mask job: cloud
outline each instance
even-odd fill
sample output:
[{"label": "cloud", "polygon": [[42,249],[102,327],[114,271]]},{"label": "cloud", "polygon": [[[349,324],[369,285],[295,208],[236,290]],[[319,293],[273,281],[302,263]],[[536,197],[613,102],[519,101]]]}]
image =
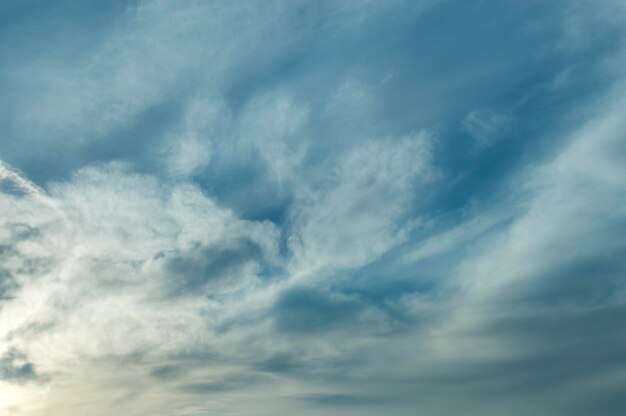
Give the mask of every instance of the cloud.
[{"label": "cloud", "polygon": [[[523,174],[519,180],[531,189],[526,211],[509,226],[502,228],[459,265],[456,275],[465,290],[458,294],[456,309],[432,341],[447,343],[436,352],[440,356],[461,357],[464,362],[477,361],[475,367],[470,367],[467,377],[495,378],[480,371],[497,371],[507,382],[501,394],[508,395],[512,390],[525,397],[539,397],[542,391],[551,391],[555,396],[555,413],[580,412],[573,410],[573,403],[585,402],[589,398],[572,399],[567,392],[584,384],[590,390],[597,379],[603,379],[622,366],[618,351],[624,340],[614,318],[623,307],[624,288],[619,277],[625,273],[623,258],[625,247],[620,238],[624,222],[624,195],[617,190],[623,188],[624,171],[618,155],[624,152],[619,142],[624,128],[619,108],[623,106],[622,87],[618,85],[604,103],[601,113],[571,135],[568,145],[550,161]],[[463,373],[455,369],[455,376]]]},{"label": "cloud", "polygon": [[320,331],[326,331],[348,327],[355,331],[357,326],[362,326],[371,329],[371,325],[375,322],[378,315],[375,310],[368,310],[367,305],[357,298],[338,294],[326,293],[311,289],[297,288],[282,294],[276,305],[277,328],[282,332],[297,334],[302,336],[313,335]]},{"label": "cloud", "polygon": [[373,397],[364,397],[348,395],[334,394],[318,394],[316,395],[311,395],[300,398],[302,400],[313,404],[333,407],[338,406],[364,406],[374,404],[380,404],[381,400]]},{"label": "cloud", "polygon": [[0,379],[5,381],[21,383],[21,382],[36,380],[40,377],[36,372],[33,364],[27,360],[27,358],[25,354],[15,349],[9,349],[0,359]]},{"label": "cloud", "polygon": [[262,259],[261,248],[253,242],[243,241],[236,241],[233,247],[228,247],[222,242],[216,247],[193,248],[184,253],[176,254],[169,253],[162,255],[165,263],[163,267],[169,296],[176,295],[196,294],[206,286],[216,287],[210,283],[221,284],[231,287],[237,284],[232,279],[241,279],[244,275],[254,276],[258,271],[258,259]]},{"label": "cloud", "polygon": [[[72,181],[51,186],[51,198],[57,201],[70,226],[69,230],[52,225],[31,234],[34,244],[23,235],[13,245],[12,251],[25,246],[14,258],[18,261],[12,268],[14,274],[25,274],[31,279],[16,301],[3,308],[3,336],[30,325],[52,319],[55,324],[53,329],[42,332],[28,343],[29,351],[57,370],[55,361],[71,357],[75,350],[93,356],[142,353],[151,342],[164,342],[159,334],[173,336],[175,332],[160,333],[166,324],[175,329],[177,319],[192,316],[200,311],[194,306],[189,310],[172,305],[161,307],[163,322],[150,311],[157,303],[181,296],[190,296],[202,299],[203,293],[214,295],[235,290],[241,287],[232,284],[243,279],[242,272],[251,280],[245,284],[253,284],[259,270],[254,262],[271,261],[275,253],[275,231],[269,223],[252,224],[237,220],[226,210],[219,208],[198,189],[188,185],[173,188],[163,187],[152,177],[130,173],[124,166],[114,164],[85,169],[76,173]],[[40,242],[56,241],[66,254],[48,259],[43,269],[35,269]],[[15,212],[12,220],[27,224],[22,229],[28,230],[46,218]],[[205,282],[227,278],[232,273],[229,284],[205,290]],[[178,351],[186,337],[180,332],[181,337],[160,345]],[[160,294],[161,287],[168,288],[163,301],[149,300],[151,291]],[[27,203],[22,196],[9,201],[14,204]],[[196,325],[202,325],[201,316],[195,316]],[[228,250],[233,254],[230,261],[225,254]],[[179,329],[184,332],[190,328],[186,325]],[[76,336],[91,332],[91,337]],[[248,270],[239,268],[249,263]],[[96,335],[107,332],[106,338]],[[6,267],[12,265],[7,258]],[[216,248],[210,248],[221,241]]]},{"label": "cloud", "polygon": [[421,183],[427,182],[432,176],[429,166],[428,134],[422,133],[411,136],[375,141],[357,146],[338,160],[320,179],[321,187],[305,191],[294,203],[292,218],[295,231],[289,243],[294,253],[294,267],[301,273],[318,273],[326,268],[338,269],[362,266],[402,241],[412,224],[402,224],[403,217],[411,202],[409,190]]},{"label": "cloud", "polygon": [[121,2],[114,5],[33,4],[0,6],[0,33],[10,41],[0,48],[0,170],[0,412],[19,415],[59,415],[162,414],[191,415],[381,414],[558,415],[623,414],[624,351],[625,195],[624,148],[623,8],[607,1],[562,7],[538,2],[394,2],[230,3]]},{"label": "cloud", "polygon": [[497,113],[489,109],[478,109],[470,112],[465,116],[462,122],[463,129],[469,133],[474,140],[476,148],[481,150],[492,145],[506,133],[507,128],[511,122],[509,117],[503,114]]}]

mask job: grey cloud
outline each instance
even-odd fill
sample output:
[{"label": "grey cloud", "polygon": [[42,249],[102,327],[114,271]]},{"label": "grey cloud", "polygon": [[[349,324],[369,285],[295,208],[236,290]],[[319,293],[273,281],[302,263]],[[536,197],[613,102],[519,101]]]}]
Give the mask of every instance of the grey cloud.
[{"label": "grey cloud", "polygon": [[487,356],[477,359],[470,358],[474,351],[466,351],[468,356],[461,360],[439,364],[409,382],[413,389],[452,394],[464,401],[483,403],[486,409],[497,409],[501,402],[505,406],[513,406],[514,414],[521,414],[532,409],[531,403],[536,403],[540,411],[558,415],[577,414],[584,415],[591,407],[601,408],[598,402],[594,403],[597,389],[611,389],[620,382],[623,369],[625,336],[618,319],[625,306],[621,305],[589,309],[577,309],[562,307],[535,308],[526,310],[508,305],[490,308],[491,319],[473,333],[485,340],[504,342],[508,351],[505,357]]},{"label": "grey cloud", "polygon": [[157,366],[150,371],[150,375],[155,378],[161,380],[174,380],[184,375],[186,371],[184,367],[173,365],[165,365],[161,366]]},{"label": "grey cloud", "polygon": [[0,298],[8,299],[12,298],[22,285],[51,271],[56,263],[55,253],[48,251],[53,243],[46,237],[41,229],[37,226],[32,226],[27,223],[9,221],[3,222],[0,249]]},{"label": "grey cloud", "polygon": [[12,298],[14,292],[18,290],[20,286],[13,277],[9,271],[0,268],[0,300],[6,300]]},{"label": "grey cloud", "polygon": [[221,393],[233,390],[235,387],[229,383],[215,382],[209,382],[205,383],[190,384],[186,385],[181,388],[184,392],[188,393],[201,395]]},{"label": "grey cloud", "polygon": [[253,273],[262,259],[262,248],[250,240],[234,241],[231,248],[228,244],[222,244],[217,247],[206,247],[196,246],[184,252],[161,254],[156,255],[159,259],[163,258],[166,278],[165,285],[168,296],[197,295],[199,291],[210,289],[212,283],[218,285],[226,280],[226,283],[242,278],[242,274],[251,273],[245,269],[252,267]]},{"label": "grey cloud", "polygon": [[[319,332],[349,328],[353,331],[363,330],[371,324],[375,323],[380,311],[355,297],[313,288],[296,288],[283,293],[275,304],[276,324],[279,330],[288,333],[303,335],[312,335]],[[368,313],[374,312],[374,316],[369,318]]]},{"label": "grey cloud", "polygon": [[362,396],[346,394],[312,394],[297,398],[300,400],[315,405],[321,405],[325,407],[358,407],[384,404],[390,399],[384,397],[366,396]]},{"label": "grey cloud", "polygon": [[610,304],[622,298],[626,292],[626,286],[623,282],[623,277],[626,273],[626,265],[622,259],[626,256],[626,249],[618,252],[589,259],[580,259],[552,266],[547,270],[543,270],[535,276],[529,276],[527,280],[511,283],[499,299],[503,303],[524,303],[529,305],[533,304],[539,307],[551,304],[564,304],[590,307]]},{"label": "grey cloud", "polygon": [[35,370],[34,364],[28,361],[28,357],[22,352],[13,348],[7,351],[0,359],[0,380],[5,380],[11,382],[19,383],[38,380],[40,377]]},{"label": "grey cloud", "polygon": [[234,373],[234,374],[223,376],[214,381],[201,382],[186,384],[180,386],[181,391],[192,394],[201,395],[208,395],[233,391],[247,388],[256,384],[272,382],[271,380],[261,375],[241,374]]},{"label": "grey cloud", "polygon": [[258,363],[253,367],[260,371],[272,373],[285,374],[294,374],[303,368],[304,365],[301,360],[292,353],[278,353]]}]

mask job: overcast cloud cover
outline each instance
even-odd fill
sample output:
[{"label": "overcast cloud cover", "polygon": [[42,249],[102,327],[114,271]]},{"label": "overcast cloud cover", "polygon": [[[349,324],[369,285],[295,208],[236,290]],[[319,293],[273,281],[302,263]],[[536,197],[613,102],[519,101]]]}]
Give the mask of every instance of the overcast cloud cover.
[{"label": "overcast cloud cover", "polygon": [[359,415],[490,416],[626,415],[626,4],[621,0],[541,0],[99,1],[3,0],[0,4],[0,415],[51,416]]}]

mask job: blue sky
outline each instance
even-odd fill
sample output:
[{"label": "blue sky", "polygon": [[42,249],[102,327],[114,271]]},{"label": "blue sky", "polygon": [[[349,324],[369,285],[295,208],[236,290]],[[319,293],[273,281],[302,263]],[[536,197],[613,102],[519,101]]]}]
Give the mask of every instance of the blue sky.
[{"label": "blue sky", "polygon": [[406,1],[76,1],[7,0],[0,7],[0,415],[127,416],[284,415],[624,415],[626,375],[626,110],[626,6],[619,0],[538,1],[440,0]]}]

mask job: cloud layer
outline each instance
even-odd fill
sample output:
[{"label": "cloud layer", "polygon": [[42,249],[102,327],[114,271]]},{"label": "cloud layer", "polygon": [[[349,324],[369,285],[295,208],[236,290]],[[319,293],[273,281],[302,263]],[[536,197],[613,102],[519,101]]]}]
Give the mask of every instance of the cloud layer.
[{"label": "cloud layer", "polygon": [[7,1],[0,8],[0,85],[0,289],[0,414],[14,415],[336,415],[588,415],[622,415],[626,410],[622,392],[626,377],[624,314],[626,307],[626,121],[625,34],[626,8],[618,1],[543,2],[447,1],[391,1],[251,2],[140,1],[115,3]]}]

